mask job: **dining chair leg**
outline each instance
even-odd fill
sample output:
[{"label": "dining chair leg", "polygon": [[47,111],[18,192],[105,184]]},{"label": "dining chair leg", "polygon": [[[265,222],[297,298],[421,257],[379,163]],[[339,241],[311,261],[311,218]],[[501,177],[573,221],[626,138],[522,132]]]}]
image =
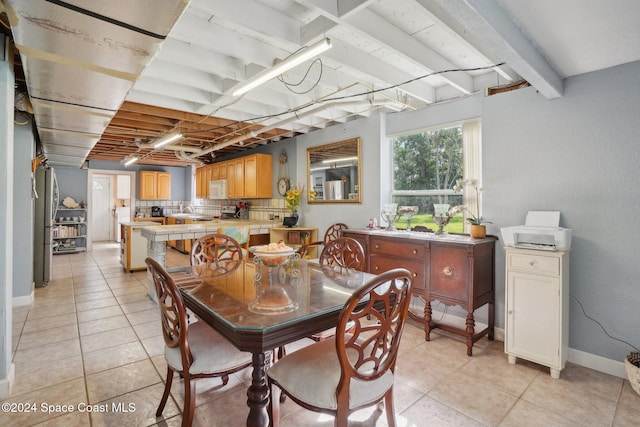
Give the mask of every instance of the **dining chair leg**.
[{"label": "dining chair leg", "polygon": [[227,385],[227,384],[229,380],[229,375],[225,374],[226,375],[222,375],[222,386]]},{"label": "dining chair leg", "polygon": [[387,419],[387,423],[389,427],[396,427],[395,418],[395,412],[393,400],[393,387],[391,387],[385,396],[384,401],[384,407],[386,414]]},{"label": "dining chair leg", "polygon": [[268,410],[270,422],[270,427],[279,427],[280,407],[280,403],[283,402],[284,393],[281,393],[280,389],[269,382],[270,399],[269,400]]},{"label": "dining chair leg", "polygon": [[161,416],[167,401],[170,391],[172,383],[174,373],[169,366],[167,369],[167,374],[164,391],[159,405],[156,412],[157,417]]},{"label": "dining chair leg", "polygon": [[185,395],[183,412],[183,416],[182,427],[191,427],[193,420],[195,408],[195,381],[190,378],[190,376],[185,375]]}]

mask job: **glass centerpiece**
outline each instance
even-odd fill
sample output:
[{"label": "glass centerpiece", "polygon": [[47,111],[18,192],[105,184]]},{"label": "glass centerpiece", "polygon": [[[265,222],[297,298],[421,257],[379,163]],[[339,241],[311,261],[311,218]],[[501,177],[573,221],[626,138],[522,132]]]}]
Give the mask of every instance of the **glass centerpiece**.
[{"label": "glass centerpiece", "polygon": [[411,225],[410,227],[411,218],[420,211],[418,206],[400,206],[398,209],[398,213],[402,215],[406,220],[406,230],[407,232],[411,231]]},{"label": "glass centerpiece", "polygon": [[434,210],[433,219],[435,224],[438,225],[438,230],[434,234],[437,236],[445,236],[448,234],[443,228],[448,224],[452,217],[463,210],[464,210],[464,206],[459,205],[449,208],[450,204],[434,204]]},{"label": "glass centerpiece", "polygon": [[381,212],[381,216],[384,221],[388,223],[386,231],[397,231],[393,224],[400,218],[400,214],[398,212],[398,207],[396,203],[390,204],[385,204]]}]

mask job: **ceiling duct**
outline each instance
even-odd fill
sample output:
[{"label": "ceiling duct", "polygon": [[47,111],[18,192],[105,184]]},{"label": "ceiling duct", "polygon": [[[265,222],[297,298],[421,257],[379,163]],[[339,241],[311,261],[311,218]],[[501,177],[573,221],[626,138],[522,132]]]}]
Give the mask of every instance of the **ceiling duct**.
[{"label": "ceiling duct", "polygon": [[16,47],[19,51],[44,153],[52,166],[81,167],[93,147],[101,136],[140,74],[156,54],[171,29],[189,4],[182,0],[167,0],[148,2],[132,2],[128,0],[112,0],[108,2],[93,2],[35,1],[5,0],[5,5]]}]

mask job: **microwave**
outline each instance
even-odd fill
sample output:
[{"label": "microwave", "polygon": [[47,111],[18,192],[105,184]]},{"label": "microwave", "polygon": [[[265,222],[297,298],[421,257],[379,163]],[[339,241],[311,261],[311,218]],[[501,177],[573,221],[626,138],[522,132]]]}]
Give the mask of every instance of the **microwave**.
[{"label": "microwave", "polygon": [[214,180],[210,181],[209,186],[209,199],[216,199],[218,200],[223,199],[227,199],[227,179],[220,179],[218,180]]}]

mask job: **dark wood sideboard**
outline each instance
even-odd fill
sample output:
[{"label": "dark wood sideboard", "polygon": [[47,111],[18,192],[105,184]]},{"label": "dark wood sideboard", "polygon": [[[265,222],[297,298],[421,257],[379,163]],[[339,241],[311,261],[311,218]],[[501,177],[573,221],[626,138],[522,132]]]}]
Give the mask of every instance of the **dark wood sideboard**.
[{"label": "dark wood sideboard", "polygon": [[[367,260],[366,271],[376,274],[398,267],[406,268],[414,275],[413,296],[423,296],[426,303],[422,316],[410,312],[412,318],[424,324],[425,338],[429,342],[431,330],[438,328],[466,337],[467,354],[471,357],[473,344],[484,335],[488,335],[488,339],[493,340],[494,336],[495,268],[495,236],[478,239],[463,234],[449,234],[445,236],[436,236],[432,233],[407,232],[363,229],[348,229],[343,232],[345,236],[358,240],[364,248]],[[447,306],[459,305],[467,311],[464,330],[432,319],[431,301],[438,301]],[[474,311],[488,303],[488,326],[480,332],[475,331]]]}]

